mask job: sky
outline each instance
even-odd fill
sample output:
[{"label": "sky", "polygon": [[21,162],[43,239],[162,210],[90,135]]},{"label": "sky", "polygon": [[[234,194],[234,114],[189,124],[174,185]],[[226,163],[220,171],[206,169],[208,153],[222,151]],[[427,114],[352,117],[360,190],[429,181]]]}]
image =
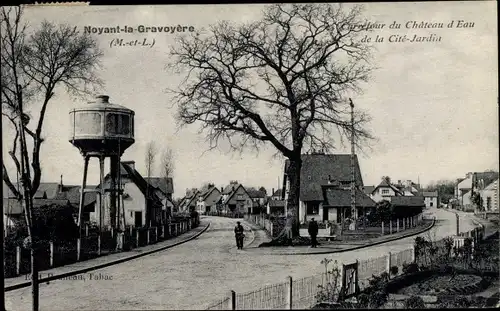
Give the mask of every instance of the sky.
[{"label": "sky", "polygon": [[[424,185],[436,180],[460,178],[468,172],[498,168],[498,92],[497,7],[495,1],[475,1],[469,2],[385,3],[364,3],[364,17],[373,22],[386,24],[384,28],[374,30],[370,37],[385,37],[383,42],[371,43],[374,48],[374,64],[377,68],[369,82],[363,86],[363,93],[353,98],[356,106],[371,115],[370,129],[377,139],[359,155],[364,185],[378,184],[382,176],[389,176],[394,180],[418,180]],[[159,153],[167,146],[175,153],[174,197],[181,197],[187,188],[200,187],[207,181],[222,187],[231,180],[237,180],[248,186],[277,188],[282,178],[284,159],[272,157],[275,151],[271,145],[258,152],[228,153],[224,149],[208,151],[208,144],[196,125],[177,130],[175,119],[176,106],[166,88],[176,88],[183,76],[167,71],[164,66],[169,62],[169,50],[175,43],[175,33],[125,33],[95,35],[104,54],[100,75],[106,84],[100,94],[110,95],[110,102],[125,106],[135,111],[135,144],[126,151],[121,160],[134,160],[139,173],[146,174],[145,151],[148,141],[155,141]],[[201,29],[221,20],[239,23],[259,19],[265,5],[236,4],[232,5],[203,5],[68,7],[55,6],[27,7],[24,16],[31,30],[37,28],[43,20],[74,25],[83,32],[85,27],[146,26],[190,26]],[[68,142],[70,125],[68,115],[70,109],[85,104],[84,100],[70,97],[63,89],[57,89],[55,97],[49,105],[43,131],[44,141],[41,152],[43,173],[41,181],[58,183],[62,174],[64,184],[81,184],[83,160],[77,149]],[[110,47],[110,41],[117,38],[155,40],[155,47]],[[14,133],[4,120],[2,131],[4,160],[13,179],[13,166],[7,154]],[[390,36],[428,36],[432,34],[441,41],[427,42],[387,42]],[[445,24],[444,29],[405,28],[406,24],[413,21]],[[96,185],[99,180],[98,161],[94,158],[90,163],[88,182]],[[334,153],[350,153],[350,146],[340,146]],[[32,116],[37,117],[38,105],[31,108]],[[401,29],[388,28],[394,22],[401,24]],[[158,156],[154,175],[160,176]],[[454,20],[452,29],[445,26]]]}]

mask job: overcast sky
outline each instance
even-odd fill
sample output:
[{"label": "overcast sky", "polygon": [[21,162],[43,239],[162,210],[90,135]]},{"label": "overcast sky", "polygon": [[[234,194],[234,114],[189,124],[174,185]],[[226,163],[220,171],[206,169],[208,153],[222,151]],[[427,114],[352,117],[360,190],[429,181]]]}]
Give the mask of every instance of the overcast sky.
[{"label": "overcast sky", "polygon": [[[498,168],[498,94],[497,7],[495,1],[485,2],[384,3],[365,3],[365,15],[369,20],[387,24],[385,28],[372,33],[385,37],[385,42],[375,44],[374,64],[378,67],[369,84],[365,85],[363,94],[354,98],[356,106],[372,115],[371,129],[379,141],[360,156],[360,164],[365,185],[377,184],[382,176],[387,175],[394,180],[418,179],[425,184],[437,179],[455,179],[470,171],[478,171]],[[174,44],[174,35],[165,33],[104,34],[96,36],[104,52],[102,78],[106,84],[102,93],[110,96],[110,101],[135,110],[135,143],[123,156],[122,160],[135,160],[139,172],[145,173],[144,148],[150,140],[156,141],[158,147],[170,146],[176,154],[174,178],[175,197],[181,197],[187,187],[198,187],[206,181],[222,186],[235,179],[249,186],[264,186],[269,190],[277,187],[282,175],[283,159],[272,159],[274,151],[271,147],[258,153],[235,154],[213,151],[202,154],[208,147],[197,126],[191,126],[176,133],[175,110],[165,89],[177,86],[181,77],[167,72],[164,68],[168,61],[168,50]],[[127,26],[191,26],[200,29],[220,20],[239,22],[258,19],[264,5],[233,5],[137,6],[83,7],[28,7],[24,17],[34,29],[45,19],[58,23],[70,23],[83,31],[85,26],[102,27]],[[77,149],[68,142],[70,109],[85,102],[69,98],[61,88],[50,104],[43,133],[46,139],[42,147],[43,181],[58,182],[62,173],[65,184],[80,184],[84,162]],[[452,21],[474,22],[474,27],[445,29],[405,29],[407,21],[442,22],[447,24]],[[115,38],[131,39],[155,39],[155,47],[110,47],[110,41]],[[404,43],[387,42],[389,35],[406,35],[410,37],[435,35],[442,38],[439,42]],[[11,144],[12,131],[3,125],[4,159]],[[89,183],[98,184],[98,163],[94,158],[89,173]],[[393,21],[401,23],[401,29],[387,29]],[[335,153],[349,153],[349,146],[340,147]],[[13,164],[6,159],[8,169]]]}]

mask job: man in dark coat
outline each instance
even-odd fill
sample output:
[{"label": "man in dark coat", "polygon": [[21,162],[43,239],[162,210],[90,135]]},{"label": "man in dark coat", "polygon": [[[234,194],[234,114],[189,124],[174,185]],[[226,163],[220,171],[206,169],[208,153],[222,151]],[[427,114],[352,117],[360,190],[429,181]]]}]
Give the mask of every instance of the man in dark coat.
[{"label": "man in dark coat", "polygon": [[317,246],[317,240],[318,228],[318,224],[313,217],[309,223],[308,232],[311,238],[311,246],[312,248],[316,248]]},{"label": "man in dark coat", "polygon": [[235,234],[236,242],[238,250],[243,248],[244,230],[244,229],[240,222],[238,221],[236,226],[234,230]]}]

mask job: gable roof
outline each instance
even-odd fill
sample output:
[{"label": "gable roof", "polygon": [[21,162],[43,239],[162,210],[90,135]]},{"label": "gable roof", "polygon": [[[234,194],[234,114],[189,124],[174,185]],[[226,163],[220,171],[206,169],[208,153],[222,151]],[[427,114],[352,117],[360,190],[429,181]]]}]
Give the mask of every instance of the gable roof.
[{"label": "gable roof", "polygon": [[[341,183],[351,182],[351,154],[301,154],[302,164],[300,178],[300,201],[323,201],[322,185],[327,185],[329,181],[329,177]],[[362,187],[363,183],[357,155],[355,155],[355,182],[358,187]],[[289,160],[285,160],[285,175],[289,165]]]},{"label": "gable roof", "polygon": [[166,179],[162,177],[145,177],[144,179],[152,186],[161,190],[163,193],[168,194],[173,194],[173,179],[169,177],[170,178]]},{"label": "gable roof", "polygon": [[241,187],[248,196],[250,198],[251,198],[249,194],[245,188],[242,184],[239,184],[238,186],[234,188],[234,189],[227,197],[225,201],[226,202],[230,201],[232,197],[233,197],[236,192],[237,194],[238,189]]},{"label": "gable roof", "polygon": [[217,187],[213,186],[206,189],[202,189],[202,191],[200,191],[200,195],[202,200],[205,200],[211,193],[215,191],[219,193],[220,195],[220,191]]},{"label": "gable roof", "polygon": [[425,207],[424,198],[423,196],[394,196],[392,197],[391,198],[391,204],[394,206],[399,206],[418,207]]},{"label": "gable roof", "polygon": [[285,205],[285,200],[269,200],[268,203],[270,207],[284,207]]},{"label": "gable roof", "polygon": [[[24,210],[23,205],[22,207],[22,202],[16,199],[10,198],[3,198],[3,213],[6,215],[18,215],[23,214]],[[78,210],[78,205],[72,203],[66,199],[33,199],[33,207],[37,208],[50,205],[67,206],[71,207],[73,210],[73,212]]]},{"label": "gable roof", "polygon": [[[351,203],[351,191],[349,190],[336,187],[327,186],[323,186],[324,200],[324,206],[333,207],[350,207]],[[355,191],[356,207],[375,207],[376,203],[367,195],[362,191],[356,188]]]},{"label": "gable roof", "polygon": [[282,195],[282,191],[283,193],[282,189],[278,189],[271,195],[274,197],[281,197]]},{"label": "gable roof", "polygon": [[393,190],[397,193],[402,194],[402,190],[393,185],[388,181],[384,178],[373,190],[372,192],[378,189],[378,188],[385,187],[391,188]]},{"label": "gable roof", "polygon": [[496,180],[487,185],[484,189],[487,190],[492,190],[496,188],[494,187],[498,187],[499,179],[496,179]]}]

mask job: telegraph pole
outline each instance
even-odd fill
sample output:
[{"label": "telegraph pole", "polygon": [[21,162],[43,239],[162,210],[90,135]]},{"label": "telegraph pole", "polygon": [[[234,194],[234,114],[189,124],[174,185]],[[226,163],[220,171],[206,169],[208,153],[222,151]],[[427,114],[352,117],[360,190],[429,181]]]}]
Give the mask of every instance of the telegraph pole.
[{"label": "telegraph pole", "polygon": [[355,175],[355,147],[354,118],[354,105],[351,98],[349,98],[351,110],[351,158],[350,156],[351,164],[351,201],[351,216],[354,221],[354,229],[356,228],[357,214],[355,192],[356,194]]}]

